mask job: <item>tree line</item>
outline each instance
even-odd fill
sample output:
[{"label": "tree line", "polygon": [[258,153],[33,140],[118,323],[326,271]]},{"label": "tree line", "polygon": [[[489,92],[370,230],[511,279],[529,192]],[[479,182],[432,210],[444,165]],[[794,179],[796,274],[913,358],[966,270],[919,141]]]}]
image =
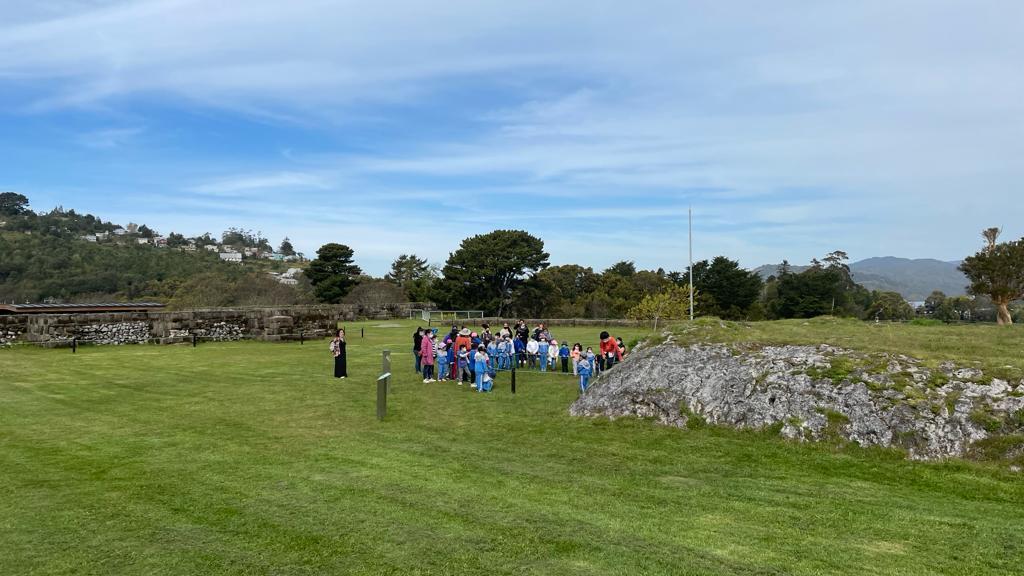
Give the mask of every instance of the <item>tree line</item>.
[{"label": "tree line", "polygon": [[[618,262],[601,271],[575,264],[551,265],[542,239],[520,230],[498,230],[464,239],[443,265],[433,265],[415,254],[401,254],[381,279],[365,274],[355,261],[355,252],[345,244],[331,243],[322,246],[295,285],[284,285],[268,276],[266,267],[239,267],[205,251],[185,252],[132,245],[106,246],[76,240],[80,233],[115,229],[115,225],[95,217],[57,209],[45,214],[32,213],[24,196],[6,192],[0,195],[0,300],[157,299],[181,308],[210,306],[277,305],[314,302],[376,304],[410,301],[434,303],[444,309],[483,310],[487,315],[561,318],[632,318],[657,321],[679,320],[689,315],[690,271],[640,270],[630,261]],[[695,315],[751,320],[816,317],[821,315],[884,320],[908,320],[919,314],[896,292],[869,291],[852,279],[845,252],[835,251],[812,261],[810,268],[795,273],[786,261],[767,280],[724,255],[692,264]],[[943,322],[989,319],[1008,324],[1015,318],[1012,303],[1024,297],[1024,239],[999,243],[999,229],[984,230],[984,249],[965,259],[960,269],[970,278],[969,297],[948,298],[942,293],[931,294],[920,312]],[[259,233],[231,227],[221,239],[241,246],[266,248],[267,242]],[[295,253],[287,238],[279,251]],[[197,239],[200,244],[214,241],[210,234]],[[185,240],[172,235],[168,243]]]}]

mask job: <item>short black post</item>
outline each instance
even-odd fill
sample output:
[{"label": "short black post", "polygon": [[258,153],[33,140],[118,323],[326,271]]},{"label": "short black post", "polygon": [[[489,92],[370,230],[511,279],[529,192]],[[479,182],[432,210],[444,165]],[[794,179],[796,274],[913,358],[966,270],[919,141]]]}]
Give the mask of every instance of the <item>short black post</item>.
[{"label": "short black post", "polygon": [[197,333],[193,332],[192,335],[192,345],[194,349],[197,345],[197,341],[198,337]]},{"label": "short black post", "polygon": [[364,338],[365,336],[365,328],[361,328],[361,338]]},{"label": "short black post", "polygon": [[73,354],[77,354],[77,337],[76,337],[72,339],[72,348]]},{"label": "short black post", "polygon": [[514,395],[516,392],[516,373],[515,362],[513,365],[511,372],[511,393]]},{"label": "short black post", "polygon": [[300,328],[300,345],[303,345],[304,343],[304,330],[301,330]]}]

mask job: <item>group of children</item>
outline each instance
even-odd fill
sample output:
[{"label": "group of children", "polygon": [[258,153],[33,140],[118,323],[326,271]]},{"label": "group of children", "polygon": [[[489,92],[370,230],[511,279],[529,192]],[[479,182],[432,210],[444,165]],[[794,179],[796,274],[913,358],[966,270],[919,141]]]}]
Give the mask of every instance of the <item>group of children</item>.
[{"label": "group of children", "polygon": [[[518,368],[557,372],[560,363],[562,373],[568,374],[571,365],[573,375],[579,377],[580,393],[586,392],[591,378],[622,360],[625,348],[621,338],[616,339],[602,331],[598,354],[590,347],[585,348],[578,342],[571,347],[554,339],[542,323],[531,336],[521,320],[514,333],[507,322],[498,334],[492,335],[486,323],[480,335],[466,328],[453,326],[451,332],[442,338],[437,338],[437,330],[419,328],[414,336],[414,347],[417,371],[422,371],[425,383],[452,379],[460,385],[467,381],[479,392],[490,391],[497,371]],[[434,371],[435,363],[437,368],[436,377]]]}]

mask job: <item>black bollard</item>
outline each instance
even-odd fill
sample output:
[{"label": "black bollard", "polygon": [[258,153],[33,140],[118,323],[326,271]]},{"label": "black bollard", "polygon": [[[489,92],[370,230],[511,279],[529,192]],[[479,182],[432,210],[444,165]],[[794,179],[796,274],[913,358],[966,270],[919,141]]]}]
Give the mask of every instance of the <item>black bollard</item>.
[{"label": "black bollard", "polygon": [[197,347],[197,333],[193,333],[192,336],[192,344],[193,348]]},{"label": "black bollard", "polygon": [[514,395],[516,392],[516,375],[515,362],[513,365],[511,372],[511,393]]},{"label": "black bollard", "polygon": [[300,330],[300,345],[303,345],[304,343],[304,330]]},{"label": "black bollard", "polygon": [[77,354],[77,337],[74,337],[72,341],[72,348],[73,354]]},{"label": "black bollard", "polygon": [[361,338],[364,338],[365,336],[365,328],[361,328]]}]

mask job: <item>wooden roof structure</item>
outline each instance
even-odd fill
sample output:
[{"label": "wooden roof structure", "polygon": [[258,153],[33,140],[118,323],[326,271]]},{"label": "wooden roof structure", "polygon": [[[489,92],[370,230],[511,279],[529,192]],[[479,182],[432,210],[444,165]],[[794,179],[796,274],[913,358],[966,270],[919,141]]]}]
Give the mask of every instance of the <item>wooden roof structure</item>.
[{"label": "wooden roof structure", "polygon": [[112,303],[83,303],[61,304],[0,304],[0,315],[49,314],[96,313],[125,312],[138,312],[164,309],[166,304],[151,302],[114,302]]}]

